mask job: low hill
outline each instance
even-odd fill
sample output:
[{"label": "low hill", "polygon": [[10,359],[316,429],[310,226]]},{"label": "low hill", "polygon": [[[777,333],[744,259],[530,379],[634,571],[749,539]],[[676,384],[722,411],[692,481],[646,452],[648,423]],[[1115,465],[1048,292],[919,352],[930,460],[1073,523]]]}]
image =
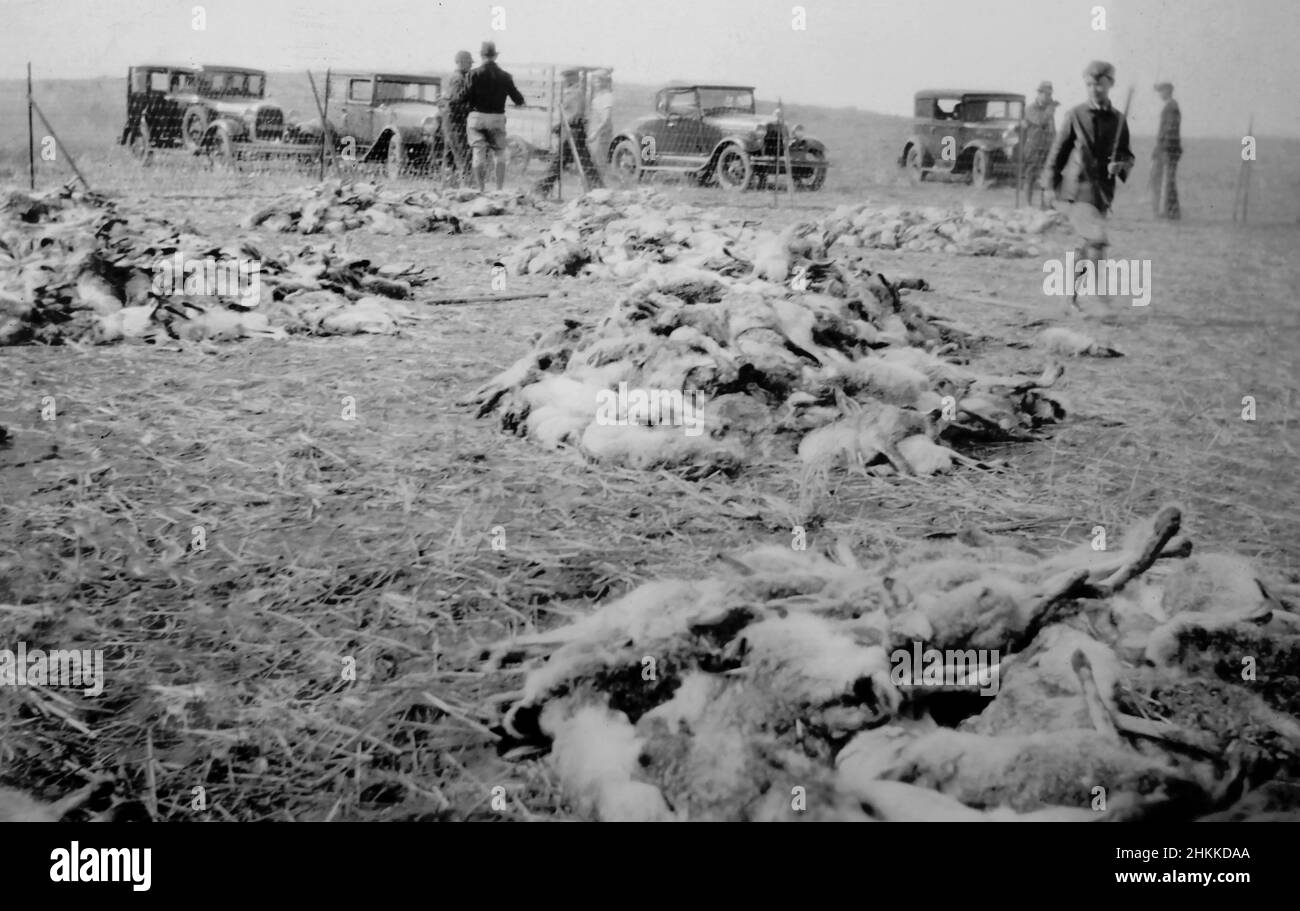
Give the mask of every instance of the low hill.
[{"label": "low hill", "polygon": [[[874,185],[898,183],[900,177],[897,162],[910,120],[856,109],[787,103],[787,117],[827,143],[833,165],[826,190],[859,193]],[[125,76],[70,80],[38,80],[34,88],[36,97],[62,142],[76,155],[94,157],[112,153],[125,117],[125,80]],[[1236,139],[1185,139],[1186,152],[1179,176],[1185,210],[1220,220],[1230,217],[1234,183],[1241,165],[1241,143]],[[1258,138],[1258,160],[1255,166],[1251,208],[1252,221],[1275,221],[1294,224],[1300,216],[1300,140]],[[0,121],[12,127],[0,141],[0,182],[21,179],[26,170],[25,83],[20,80],[0,80]],[[316,108],[306,74],[270,72],[268,90],[287,109],[307,116]],[[615,127],[620,128],[651,110],[657,86],[624,84],[616,86]],[[1140,167],[1133,181],[1145,183],[1152,138],[1138,135],[1133,140]],[[775,98],[759,101],[761,112],[775,108]],[[46,131],[36,122],[38,142]]]}]

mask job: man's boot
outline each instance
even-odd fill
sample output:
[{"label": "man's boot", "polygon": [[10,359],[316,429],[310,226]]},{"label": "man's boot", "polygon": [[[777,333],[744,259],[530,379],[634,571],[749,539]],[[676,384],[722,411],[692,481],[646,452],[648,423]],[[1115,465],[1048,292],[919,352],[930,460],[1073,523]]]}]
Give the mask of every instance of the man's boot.
[{"label": "man's boot", "polygon": [[1075,311],[1082,312],[1082,308],[1078,305],[1078,289],[1079,281],[1085,271],[1085,265],[1088,260],[1091,248],[1088,244],[1084,244],[1075,249],[1075,267],[1072,279],[1072,290],[1070,302]]}]

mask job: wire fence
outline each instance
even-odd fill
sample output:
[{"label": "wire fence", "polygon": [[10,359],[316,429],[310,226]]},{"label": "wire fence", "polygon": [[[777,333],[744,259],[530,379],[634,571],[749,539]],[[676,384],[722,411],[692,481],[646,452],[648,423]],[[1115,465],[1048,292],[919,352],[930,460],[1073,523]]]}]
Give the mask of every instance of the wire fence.
[{"label": "wire fence", "polygon": [[[389,185],[458,186],[471,183],[468,143],[458,141],[446,97],[450,74],[393,74],[347,71],[271,73],[241,67],[133,66],[124,77],[72,80],[37,78],[30,85],[33,110],[30,150],[26,128],[8,134],[0,147],[0,183],[28,183],[30,163],[38,189],[59,185],[81,177],[95,190],[162,196],[271,196],[330,177],[383,181]],[[671,131],[657,137],[661,148],[615,141],[637,117],[653,113],[661,98],[638,87],[616,99],[612,67],[602,65],[523,64],[507,66],[526,101],[523,107],[507,106],[507,185],[565,200],[595,187],[651,186],[685,193],[702,186],[720,185],[722,172],[707,156],[680,167],[671,166],[705,149],[671,149]],[[6,123],[27,123],[27,85],[9,82],[0,87],[0,111]],[[769,182],[757,167],[751,174],[748,189],[789,189],[784,173]],[[707,116],[693,95],[700,121]]]},{"label": "wire fence", "polygon": [[[84,80],[35,79],[31,84],[33,115],[29,149],[27,86],[12,82],[0,91],[0,112],[5,122],[24,125],[0,144],[0,181],[46,188],[81,178],[95,190],[175,196],[273,195],[327,177],[383,181],[387,184],[457,186],[470,183],[469,146],[454,141],[456,130],[444,98],[448,74],[403,75],[360,72],[281,74],[226,67],[139,66],[125,77]],[[582,156],[573,155],[573,129],[560,124],[562,66],[540,65],[520,68],[520,86],[529,101],[524,109],[509,109],[508,179],[511,187],[530,188],[550,171],[563,143],[569,144],[556,184],[566,197],[603,183],[613,116],[610,68],[582,67],[584,122],[598,109],[604,119],[582,139]]]},{"label": "wire fence", "polygon": [[[415,188],[465,185],[469,152],[446,141],[450,134],[445,97],[450,73],[398,75],[343,71],[294,73],[140,66],[122,77],[72,80],[35,78],[31,157],[37,188],[49,188],[75,179],[72,164],[97,191],[180,197],[268,197],[330,177],[356,178]],[[790,194],[789,172],[795,172],[795,189],[813,189],[812,173],[771,160],[787,151],[779,139],[773,149],[753,148],[749,166],[708,159],[705,150],[706,105],[719,101],[688,87],[616,86],[612,69],[604,65],[506,64],[527,100],[524,108],[507,107],[507,187],[568,199],[591,187],[651,186],[692,199],[704,188],[743,180],[749,192],[728,196],[734,204],[806,207],[822,203],[822,194]],[[778,124],[777,136],[792,137],[804,123],[833,163],[825,174],[828,191],[1012,205],[1010,183],[993,193],[975,194],[931,183],[912,189],[898,158],[912,127],[909,120],[844,109],[790,107],[778,118],[774,103],[745,99],[759,119]],[[1177,181],[1185,218],[1231,221],[1239,181],[1249,177],[1249,223],[1296,223],[1300,183],[1300,142],[1260,138],[1252,163],[1243,166],[1243,142],[1226,139],[1187,139]],[[22,81],[0,83],[0,121],[11,127],[0,139],[0,184],[28,184],[27,87]],[[1126,213],[1147,208],[1150,139],[1134,136],[1139,169],[1117,201]],[[658,147],[626,139],[630,126],[644,116],[656,121]],[[674,150],[672,141],[701,145]]]}]

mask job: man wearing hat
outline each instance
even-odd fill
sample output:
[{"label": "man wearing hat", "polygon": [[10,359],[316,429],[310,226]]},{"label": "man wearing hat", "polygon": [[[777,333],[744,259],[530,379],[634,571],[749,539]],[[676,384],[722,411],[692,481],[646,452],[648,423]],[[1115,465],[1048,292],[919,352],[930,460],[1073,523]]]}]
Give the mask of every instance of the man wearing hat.
[{"label": "man wearing hat", "polygon": [[1083,71],[1089,100],[1068,111],[1043,170],[1042,185],[1049,203],[1059,197],[1070,203],[1070,220],[1080,237],[1080,247],[1076,255],[1077,268],[1080,272],[1086,260],[1093,260],[1096,268],[1104,258],[1108,244],[1105,221],[1116,191],[1116,176],[1125,182],[1135,160],[1130,148],[1128,129],[1123,117],[1110,103],[1109,92],[1114,83],[1114,66],[1102,61],[1094,61]]},{"label": "man wearing hat", "polygon": [[455,55],[455,69],[448,81],[446,94],[448,134],[447,145],[458,180],[468,182],[471,176],[471,153],[468,140],[467,121],[471,110],[469,100],[469,77],[473,59],[468,51],[462,50]]},{"label": "man wearing hat", "polygon": [[482,43],[480,54],[483,62],[469,73],[468,92],[470,111],[467,120],[468,135],[473,148],[473,173],[480,192],[485,189],[488,152],[494,153],[497,190],[503,189],[506,169],[506,126],[505,103],[508,97],[518,108],[525,104],[525,98],[516,87],[510,74],[496,64],[497,51],[493,42]]},{"label": "man wearing hat", "polygon": [[[1051,82],[1045,81],[1039,84],[1035,101],[1026,107],[1024,118],[1025,124],[1022,172],[1027,201],[1032,204],[1033,188],[1039,184],[1039,178],[1056,135],[1055,120],[1055,109],[1060,105],[1052,97],[1053,87]],[[1045,198],[1041,204],[1046,209]]]},{"label": "man wearing hat", "polygon": [[1154,86],[1164,102],[1154,153],[1150,184],[1153,200],[1154,216],[1158,218],[1180,219],[1180,211],[1175,181],[1176,168],[1182,152],[1180,136],[1181,116],[1178,104],[1173,98],[1173,85],[1162,81]]},{"label": "man wearing hat", "polygon": [[558,136],[560,148],[554,157],[548,171],[534,187],[534,194],[543,197],[549,195],[552,187],[559,179],[563,165],[573,161],[573,150],[571,146],[576,146],[578,161],[589,189],[602,187],[603,183],[589,152],[586,127],[586,100],[579,69],[565,70],[562,75],[562,116],[568,130],[562,130],[558,124],[555,130]]}]

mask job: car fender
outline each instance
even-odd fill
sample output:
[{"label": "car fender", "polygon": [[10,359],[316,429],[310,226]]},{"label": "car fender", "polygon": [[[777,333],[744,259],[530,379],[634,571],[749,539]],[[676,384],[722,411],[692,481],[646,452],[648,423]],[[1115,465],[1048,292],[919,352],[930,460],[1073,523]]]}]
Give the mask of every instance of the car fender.
[{"label": "car fender", "polygon": [[[318,116],[290,121],[286,114],[286,130],[292,129],[301,135],[311,135],[319,137],[323,131],[321,118]],[[332,135],[339,135],[338,124],[328,118],[324,123]]]},{"label": "car fender", "polygon": [[913,146],[918,146],[922,151],[922,166],[929,166],[933,164],[933,161],[925,149],[925,145],[921,136],[914,134],[907,138],[903,146],[902,152],[898,161],[900,167],[906,166],[908,154]]},{"label": "car fender", "polygon": [[964,170],[970,167],[976,152],[983,150],[995,156],[1002,151],[1002,145],[983,138],[977,138],[966,143],[962,148],[958,156],[955,170]]},{"label": "car fender", "polygon": [[714,147],[709,155],[705,166],[710,169],[716,166],[717,160],[724,149],[730,146],[735,146],[748,156],[752,154],[745,144],[740,138],[733,136],[728,136],[720,140]]},{"label": "car fender", "polygon": [[[822,141],[813,137],[804,136],[799,142],[799,148],[808,151],[816,151],[821,153],[827,157],[827,148]],[[790,148],[794,148],[793,142]]]},{"label": "car fender", "polygon": [[753,133],[731,133],[723,136],[714,147],[710,160],[714,159],[724,146],[730,144],[736,145],[750,155],[761,154],[763,146],[763,138],[754,139]]},{"label": "car fender", "polygon": [[232,141],[246,141],[249,137],[250,130],[246,121],[239,117],[224,113],[213,112],[213,116],[206,129],[204,135],[205,141],[210,141],[215,135],[218,128],[222,126],[229,131]]},{"label": "car fender", "polygon": [[309,119],[297,119],[291,122],[286,118],[285,133],[285,140],[300,144],[319,143],[327,131],[332,140],[337,142],[341,135],[336,123],[327,119],[323,130],[321,118],[317,116]]},{"label": "car fender", "polygon": [[638,149],[638,160],[642,166],[653,165],[655,159],[647,160],[644,157],[643,137],[649,134],[644,134],[639,131],[634,130],[617,133],[611,141],[606,151],[605,159],[607,163],[611,161],[614,151],[621,142],[629,141]]}]

